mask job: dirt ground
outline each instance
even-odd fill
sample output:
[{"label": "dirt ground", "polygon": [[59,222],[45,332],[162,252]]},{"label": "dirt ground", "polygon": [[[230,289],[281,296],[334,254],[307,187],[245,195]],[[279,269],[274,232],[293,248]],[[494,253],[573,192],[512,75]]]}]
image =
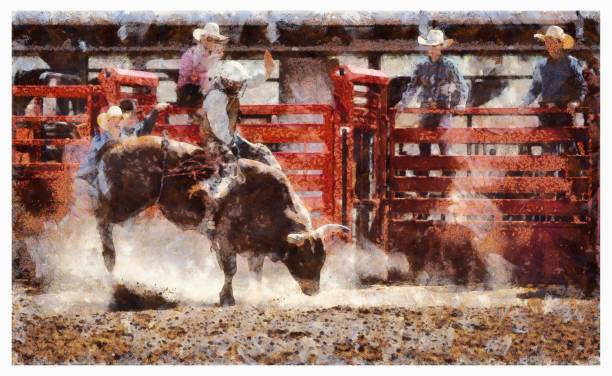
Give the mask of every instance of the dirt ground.
[{"label": "dirt ground", "polygon": [[[474,291],[459,290],[452,286],[423,287],[409,286],[370,286],[366,288],[332,292],[337,298],[326,296],[324,301],[337,303],[318,304],[316,299],[306,305],[281,303],[273,300],[263,304],[238,303],[235,307],[223,308],[208,304],[167,302],[162,296],[129,296],[129,291],[115,291],[113,309],[93,305],[91,310],[72,310],[65,312],[49,312],[40,309],[36,302],[43,293],[16,283],[13,287],[12,343],[14,364],[408,364],[598,364],[600,351],[599,328],[599,299],[582,299],[554,289],[532,289],[520,288]],[[355,296],[366,297],[355,301]]]}]

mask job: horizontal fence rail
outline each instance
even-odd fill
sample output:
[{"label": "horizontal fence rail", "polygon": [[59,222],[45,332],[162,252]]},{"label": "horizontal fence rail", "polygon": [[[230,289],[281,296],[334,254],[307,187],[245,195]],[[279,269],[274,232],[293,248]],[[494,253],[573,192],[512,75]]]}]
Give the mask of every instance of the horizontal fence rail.
[{"label": "horizontal fence rail", "polygon": [[405,128],[393,129],[392,137],[395,142],[408,143],[428,143],[443,142],[456,144],[471,143],[502,144],[534,143],[543,142],[555,142],[584,139],[588,138],[589,132],[588,128],[584,127],[564,127],[562,128],[549,129],[535,128],[453,128],[447,129],[443,128],[431,129]]}]

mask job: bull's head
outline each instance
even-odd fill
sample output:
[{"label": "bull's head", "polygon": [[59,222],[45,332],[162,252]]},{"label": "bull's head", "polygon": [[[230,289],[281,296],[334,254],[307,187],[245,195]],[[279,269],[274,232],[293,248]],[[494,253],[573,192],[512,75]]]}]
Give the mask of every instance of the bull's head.
[{"label": "bull's head", "polygon": [[296,233],[290,233],[287,237],[288,248],[282,261],[287,267],[292,275],[298,283],[303,293],[307,295],[312,295],[317,294],[319,290],[320,272],[324,263],[326,255],[324,241],[325,236],[337,232],[342,232],[347,233],[350,231],[348,227],[336,224],[328,224],[319,227],[315,230]]}]

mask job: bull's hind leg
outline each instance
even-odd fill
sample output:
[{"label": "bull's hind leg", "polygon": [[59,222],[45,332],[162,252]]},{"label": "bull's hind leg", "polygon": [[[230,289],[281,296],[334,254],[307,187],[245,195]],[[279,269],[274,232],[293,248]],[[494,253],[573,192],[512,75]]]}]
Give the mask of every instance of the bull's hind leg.
[{"label": "bull's hind leg", "polygon": [[220,249],[215,249],[218,262],[224,273],[224,284],[220,293],[220,306],[230,306],[235,304],[235,300],[233,296],[232,281],[233,277],[237,271],[236,260],[236,255],[232,253],[230,254],[224,254]]},{"label": "bull's hind leg", "polygon": [[108,271],[111,272],[113,271],[115,264],[115,250],[112,235],[113,223],[98,223],[98,231],[100,235],[102,241],[103,249],[103,256],[105,265]]},{"label": "bull's hind leg", "polygon": [[263,255],[253,255],[249,257],[248,258],[248,263],[249,269],[250,271],[255,273],[256,279],[259,284],[261,284],[262,280],[263,265],[264,263],[265,256]]}]

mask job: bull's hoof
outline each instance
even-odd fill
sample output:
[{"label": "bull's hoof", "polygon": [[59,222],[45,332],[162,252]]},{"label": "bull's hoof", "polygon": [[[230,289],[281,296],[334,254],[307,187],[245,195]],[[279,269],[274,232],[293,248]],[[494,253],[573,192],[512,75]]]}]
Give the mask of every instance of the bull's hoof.
[{"label": "bull's hoof", "polygon": [[115,265],[115,259],[114,255],[104,255],[103,257],[106,268],[109,273],[112,273],[113,270]]},{"label": "bull's hoof", "polygon": [[220,306],[224,307],[228,306],[232,306],[235,305],[235,300],[233,296],[232,295],[229,295],[225,296],[220,296]]}]

